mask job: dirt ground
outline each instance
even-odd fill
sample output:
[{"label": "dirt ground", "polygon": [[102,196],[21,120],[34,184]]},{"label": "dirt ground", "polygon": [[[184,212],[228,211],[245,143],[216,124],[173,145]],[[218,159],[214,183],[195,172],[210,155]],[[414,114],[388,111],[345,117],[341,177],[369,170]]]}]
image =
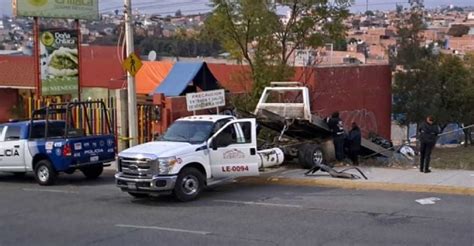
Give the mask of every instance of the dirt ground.
[{"label": "dirt ground", "polygon": [[[470,146],[466,147],[462,146],[452,147],[435,147],[432,153],[431,160],[431,167],[435,168],[446,169],[455,169],[474,170],[474,146]],[[397,168],[412,168],[419,164],[419,154],[411,161],[399,155],[392,158],[376,157],[369,158],[367,159],[361,158],[361,165],[366,166],[383,166]]]},{"label": "dirt ground", "polygon": [[459,169],[474,170],[474,146],[470,146],[466,147],[462,146],[449,148],[437,147],[433,150],[432,157],[432,167],[436,168],[453,169]]}]

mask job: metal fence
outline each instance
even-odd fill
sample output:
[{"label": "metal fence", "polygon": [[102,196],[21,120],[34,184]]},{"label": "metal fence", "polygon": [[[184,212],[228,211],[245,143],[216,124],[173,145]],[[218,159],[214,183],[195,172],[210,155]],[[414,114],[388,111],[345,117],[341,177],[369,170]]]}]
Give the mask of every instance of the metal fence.
[{"label": "metal fence", "polygon": [[[85,129],[86,134],[96,134],[104,131],[105,125],[106,127],[105,116],[97,104],[85,105],[87,106],[74,108],[72,112],[73,125],[77,128]],[[149,104],[138,104],[137,109],[138,137],[138,143],[144,143],[153,140],[153,112],[154,106]],[[105,99],[98,99],[106,104],[106,109],[113,132],[118,140],[123,139],[127,139],[127,136],[119,136],[118,131],[117,103],[116,98],[112,97]],[[59,97],[49,97],[38,100],[34,98],[28,98],[25,106],[26,110],[26,115],[24,116],[31,119],[33,110],[35,110],[46,106],[52,103],[60,103],[65,102]],[[57,114],[53,119],[60,120],[65,120],[63,115]],[[91,127],[87,127],[87,121],[91,122]]]}]

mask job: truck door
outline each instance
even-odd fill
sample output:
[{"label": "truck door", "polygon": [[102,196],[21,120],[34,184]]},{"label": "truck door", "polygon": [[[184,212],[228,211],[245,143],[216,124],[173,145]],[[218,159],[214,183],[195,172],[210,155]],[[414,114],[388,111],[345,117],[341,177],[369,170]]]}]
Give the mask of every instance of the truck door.
[{"label": "truck door", "polygon": [[0,169],[4,169],[10,171],[25,171],[24,155],[25,141],[21,139],[20,135],[21,135],[21,126],[7,126],[2,140],[0,143]]},{"label": "truck door", "polygon": [[256,124],[255,119],[243,119],[241,120],[233,120],[229,122],[218,131],[214,135],[209,141],[208,145],[209,149],[212,174],[213,178],[218,178],[244,176],[253,176],[259,174],[258,168],[259,158],[256,152],[257,151],[256,142]]}]

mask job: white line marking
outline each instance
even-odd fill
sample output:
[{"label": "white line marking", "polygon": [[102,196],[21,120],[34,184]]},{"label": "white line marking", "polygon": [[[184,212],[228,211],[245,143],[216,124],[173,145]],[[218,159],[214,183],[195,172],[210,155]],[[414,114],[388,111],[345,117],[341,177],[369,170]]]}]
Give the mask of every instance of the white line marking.
[{"label": "white line marking", "polygon": [[195,234],[203,235],[207,235],[211,234],[211,232],[201,231],[197,231],[181,229],[173,228],[162,227],[152,226],[145,226],[133,225],[117,224],[116,227],[128,228],[143,229],[149,229],[166,231],[177,232],[181,232]]},{"label": "white line marking", "polygon": [[76,191],[57,190],[49,189],[34,189],[24,188],[21,190],[25,191],[34,192],[44,192],[59,193],[76,194],[80,193]]},{"label": "white line marking", "polygon": [[430,198],[425,198],[414,200],[417,202],[422,205],[431,205],[437,203],[435,202],[441,200],[440,198],[434,197],[428,197]]},{"label": "white line marking", "polygon": [[238,204],[251,205],[268,206],[277,207],[281,207],[298,208],[302,208],[302,206],[300,205],[283,204],[269,203],[258,202],[244,201],[226,200],[225,200],[214,200],[215,202],[230,203]]}]

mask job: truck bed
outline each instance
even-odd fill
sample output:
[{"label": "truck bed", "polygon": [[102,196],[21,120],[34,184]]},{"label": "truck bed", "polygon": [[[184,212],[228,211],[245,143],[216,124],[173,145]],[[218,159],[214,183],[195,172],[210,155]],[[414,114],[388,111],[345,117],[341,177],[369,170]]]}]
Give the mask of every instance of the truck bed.
[{"label": "truck bed", "polygon": [[[284,128],[287,123],[288,128],[283,135],[301,141],[319,138],[320,139],[326,139],[331,137],[331,133],[328,126],[323,119],[316,115],[312,115],[312,121],[296,119],[286,119],[283,117],[267,110],[261,109],[257,116],[250,113],[244,113],[245,117],[253,117],[257,119],[258,124],[262,126],[280,133]],[[362,148],[362,153],[372,154],[377,153],[386,157],[392,157],[393,152],[382,147],[365,138],[362,138],[361,146]]]}]

